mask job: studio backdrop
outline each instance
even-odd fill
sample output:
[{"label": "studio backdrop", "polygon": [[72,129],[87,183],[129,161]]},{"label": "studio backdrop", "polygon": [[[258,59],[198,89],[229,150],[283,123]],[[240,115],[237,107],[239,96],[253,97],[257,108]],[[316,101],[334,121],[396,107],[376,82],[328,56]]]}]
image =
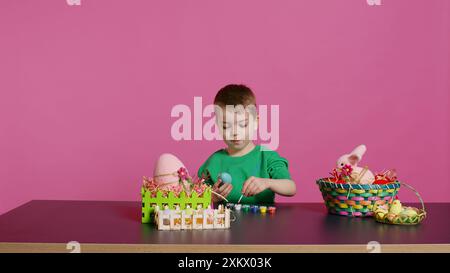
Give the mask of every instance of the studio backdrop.
[{"label": "studio backdrop", "polygon": [[[152,176],[154,162],[161,153],[169,152],[178,156],[193,175],[212,152],[224,147],[223,141],[211,139],[206,125],[212,118],[208,110],[218,89],[229,83],[247,84],[255,93],[260,113],[267,116],[260,126],[258,143],[269,145],[289,161],[289,169],[297,187],[297,196],[290,198],[277,198],[277,202],[323,202],[315,180],[328,175],[338,157],[361,143],[369,148],[361,163],[376,171],[397,168],[399,179],[415,186],[426,202],[450,202],[449,181],[450,174],[449,65],[450,2],[446,0],[293,0],[273,1],[251,0],[216,1],[98,0],[16,0],[0,2],[0,214],[32,199],[94,200],[140,200],[141,176]],[[172,127],[182,116],[188,120],[181,135]],[[405,191],[402,200],[417,201],[415,197]]]}]

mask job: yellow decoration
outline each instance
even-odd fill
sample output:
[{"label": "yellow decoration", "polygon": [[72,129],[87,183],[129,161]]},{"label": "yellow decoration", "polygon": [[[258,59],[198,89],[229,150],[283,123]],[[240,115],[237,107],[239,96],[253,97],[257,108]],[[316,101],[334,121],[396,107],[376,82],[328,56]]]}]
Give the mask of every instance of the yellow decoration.
[{"label": "yellow decoration", "polygon": [[398,200],[393,201],[391,204],[380,205],[382,204],[376,204],[373,209],[375,220],[381,223],[389,224],[402,225],[415,225],[421,223],[426,217],[426,213],[424,204],[423,200],[418,192],[414,188],[407,184],[401,182],[401,185],[413,191],[419,199],[421,204],[421,208],[408,207],[407,206],[403,207],[401,202]]},{"label": "yellow decoration", "polygon": [[393,222],[397,215],[393,213],[388,213],[386,216],[386,217],[389,221]]},{"label": "yellow decoration", "polygon": [[383,219],[384,218],[387,213],[388,215],[388,209],[384,206],[377,206],[375,212],[376,215],[379,219]]},{"label": "yellow decoration", "polygon": [[383,211],[377,211],[375,212],[376,216],[380,219],[383,219],[385,217],[386,213]]},{"label": "yellow decoration", "polygon": [[389,211],[390,215],[391,213],[396,215],[400,214],[400,213],[402,210],[402,205],[400,201],[401,200],[397,200],[393,201],[393,202],[390,207]]},{"label": "yellow decoration", "polygon": [[410,217],[414,217],[417,216],[417,211],[412,208],[408,207],[404,209],[403,209],[400,214],[402,216]]}]

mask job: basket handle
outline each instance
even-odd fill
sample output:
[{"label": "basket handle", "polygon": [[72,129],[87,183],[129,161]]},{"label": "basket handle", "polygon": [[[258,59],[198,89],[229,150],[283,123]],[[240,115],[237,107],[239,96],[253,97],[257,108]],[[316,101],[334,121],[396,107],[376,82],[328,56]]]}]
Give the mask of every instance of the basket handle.
[{"label": "basket handle", "polygon": [[418,198],[421,203],[422,207],[422,210],[425,211],[425,209],[424,202],[422,198],[418,192],[418,191],[413,188],[413,187],[408,184],[401,182],[400,183],[400,184],[408,188],[415,193],[415,194]]}]

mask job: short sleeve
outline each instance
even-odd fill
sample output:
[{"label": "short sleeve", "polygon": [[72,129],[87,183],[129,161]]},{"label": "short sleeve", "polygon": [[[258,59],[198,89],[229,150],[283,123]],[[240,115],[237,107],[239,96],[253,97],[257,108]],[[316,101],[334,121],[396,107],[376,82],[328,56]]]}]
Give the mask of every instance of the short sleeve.
[{"label": "short sleeve", "polygon": [[199,169],[198,170],[197,175],[200,179],[201,178],[204,171],[204,165],[201,165]]},{"label": "short sleeve", "polygon": [[269,157],[268,156],[267,167],[269,176],[273,179],[291,179],[291,177],[288,168],[289,164],[287,160],[279,155],[277,152],[273,151]]}]

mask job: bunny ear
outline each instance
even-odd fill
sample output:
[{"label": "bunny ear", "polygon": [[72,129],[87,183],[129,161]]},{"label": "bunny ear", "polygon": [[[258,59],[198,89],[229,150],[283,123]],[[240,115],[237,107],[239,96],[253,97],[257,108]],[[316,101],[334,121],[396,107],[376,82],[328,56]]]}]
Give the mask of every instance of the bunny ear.
[{"label": "bunny ear", "polygon": [[355,155],[356,156],[361,160],[361,159],[365,153],[367,149],[365,145],[364,146],[363,144],[358,146],[351,152],[351,156]]},{"label": "bunny ear", "polygon": [[354,154],[351,154],[348,158],[349,162],[352,166],[356,165],[361,159],[358,155]]}]

